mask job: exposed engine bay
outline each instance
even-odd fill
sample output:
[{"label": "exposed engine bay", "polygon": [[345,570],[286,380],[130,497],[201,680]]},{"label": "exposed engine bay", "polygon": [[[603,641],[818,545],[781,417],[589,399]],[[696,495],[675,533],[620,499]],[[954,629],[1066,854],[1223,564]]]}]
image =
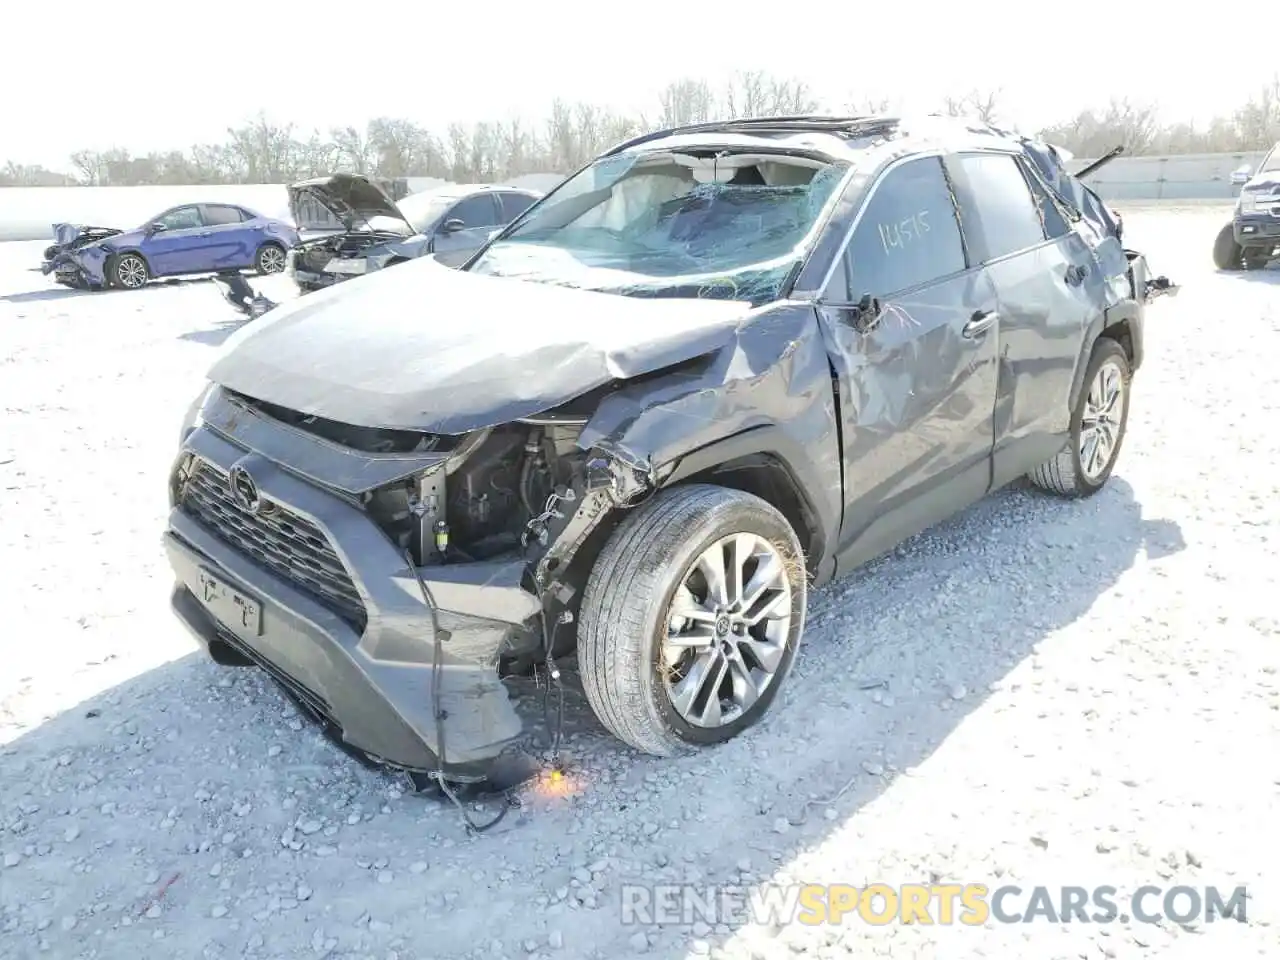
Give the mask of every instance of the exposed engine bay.
[{"label": "exposed engine bay", "polygon": [[537,533],[530,526],[555,505],[552,496],[557,490],[570,487],[584,454],[574,446],[581,427],[574,425],[530,425],[517,423],[467,436],[450,463],[364,495],[366,508],[378,524],[422,566],[455,561],[474,562],[519,554]]},{"label": "exposed engine bay", "polygon": [[362,257],[369,248],[379,244],[404,240],[404,234],[392,231],[362,231],[336,234],[303,240],[296,249],[298,265],[306,270],[320,272],[334,259],[350,259]]},{"label": "exposed engine bay", "polygon": [[349,449],[374,454],[443,453],[451,456],[438,466],[360,495],[359,503],[402,550],[408,549],[418,565],[480,561],[519,555],[538,535],[537,524],[554,507],[553,494],[565,494],[582,474],[586,455],[576,444],[583,425],[579,422],[516,422],[459,436],[345,424],[234,394],[235,401],[287,425]]}]

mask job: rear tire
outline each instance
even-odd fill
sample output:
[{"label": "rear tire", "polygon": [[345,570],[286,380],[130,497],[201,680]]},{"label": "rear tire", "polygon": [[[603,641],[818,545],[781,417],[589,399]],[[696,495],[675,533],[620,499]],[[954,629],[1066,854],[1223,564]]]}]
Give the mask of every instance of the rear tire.
[{"label": "rear tire", "polygon": [[790,670],[802,635],[807,595],[807,578],[796,532],[773,506],[752,494],[710,485],[692,484],[665,490],[631,512],[612,535],[594,565],[583,596],[578,636],[578,662],[586,696],[600,722],[618,738],[639,751],[664,757],[729,740],[757,722],[768,709]]},{"label": "rear tire", "polygon": [[1028,476],[1034,486],[1063,497],[1082,498],[1095,494],[1105,485],[1114,468],[1126,433],[1132,372],[1124,348],[1114,340],[1104,337],[1097,340],[1085,373],[1081,393],[1071,417],[1068,443],[1054,458],[1036,468]]},{"label": "rear tire", "polygon": [[1213,251],[1213,258],[1215,265],[1219,270],[1228,271],[1240,270],[1244,264],[1243,249],[1235,242],[1233,224],[1227,223],[1220,231],[1215,240]]},{"label": "rear tire", "polygon": [[255,257],[255,269],[260,274],[266,275],[284,272],[287,261],[287,256],[283,247],[275,243],[269,242],[263,244],[258,250]]}]

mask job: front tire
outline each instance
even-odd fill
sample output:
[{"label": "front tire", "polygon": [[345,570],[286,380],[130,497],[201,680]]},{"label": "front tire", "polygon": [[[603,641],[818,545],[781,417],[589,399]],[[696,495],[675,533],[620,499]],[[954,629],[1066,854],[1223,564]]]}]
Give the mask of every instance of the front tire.
[{"label": "front tire", "polygon": [[1215,265],[1219,270],[1228,271],[1235,271],[1241,269],[1244,264],[1243,250],[1235,241],[1233,224],[1229,222],[1221,229],[1214,242],[1213,257]]},{"label": "front tire", "polygon": [[151,277],[148,264],[140,254],[132,253],[125,253],[116,257],[111,265],[110,278],[113,284],[119,288],[132,290],[139,289],[145,285]]},{"label": "front tire", "polygon": [[1109,338],[1099,338],[1085,372],[1081,394],[1071,418],[1068,444],[1056,456],[1031,472],[1028,477],[1035,486],[1063,497],[1080,498],[1093,495],[1107,483],[1117,459],[1126,433],[1132,373],[1127,355],[1118,342]]},{"label": "front tire", "polygon": [[664,757],[729,740],[757,722],[768,709],[789,672],[802,635],[807,599],[807,581],[802,553],[794,529],[772,505],[754,495],[710,485],[692,484],[670,488],[631,512],[610,538],[593,567],[583,596],[578,637],[578,661],[586,696],[600,722],[619,739],[641,752]]},{"label": "front tire", "polygon": [[280,273],[285,270],[287,259],[285,249],[277,243],[264,243],[258,250],[255,257],[255,269],[260,274],[266,275]]}]

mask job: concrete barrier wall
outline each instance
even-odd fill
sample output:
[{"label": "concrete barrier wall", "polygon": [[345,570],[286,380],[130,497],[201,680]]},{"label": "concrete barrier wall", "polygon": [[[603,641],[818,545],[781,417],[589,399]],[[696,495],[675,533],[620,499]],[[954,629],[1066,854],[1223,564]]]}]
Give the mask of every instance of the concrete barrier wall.
[{"label": "concrete barrier wall", "polygon": [[[287,194],[284,185],[226,185],[222,186],[182,186],[39,188],[0,188],[0,240],[37,240],[49,238],[53,222],[66,222],[129,228],[174,205],[201,201],[238,203],[267,215],[289,220]],[[1187,155],[1168,157],[1120,157],[1106,166],[1088,181],[1105,199],[1117,201],[1170,200],[1232,200],[1239,190],[1230,183],[1230,174],[1244,163],[1255,168],[1265,153]],[[516,179],[513,183],[547,191],[561,179],[559,174],[536,174]],[[443,182],[429,178],[410,178],[406,182],[410,192],[439,185]],[[1088,159],[1074,160],[1073,169],[1083,168]]]},{"label": "concrete barrier wall", "polygon": [[[1264,157],[1265,151],[1233,154],[1205,154],[1176,156],[1120,157],[1106,165],[1086,182],[1105,199],[1117,201],[1132,200],[1233,200],[1240,188],[1230,183],[1231,173],[1244,164],[1255,170]],[[1071,164],[1071,169],[1080,169],[1091,161],[1079,159]]]}]

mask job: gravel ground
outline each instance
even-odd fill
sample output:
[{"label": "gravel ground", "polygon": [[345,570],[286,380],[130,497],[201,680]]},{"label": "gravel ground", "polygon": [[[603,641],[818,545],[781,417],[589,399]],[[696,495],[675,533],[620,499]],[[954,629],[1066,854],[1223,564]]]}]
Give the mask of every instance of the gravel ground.
[{"label": "gravel ground", "polygon": [[[160,554],[165,479],[181,416],[233,316],[209,283],[164,284],[136,293],[75,295],[30,272],[41,244],[0,244],[0,563],[7,585],[0,677],[0,955],[7,957],[592,957],[1164,957],[1241,958],[1279,950],[1274,809],[1280,785],[1280,707],[1276,545],[1280,464],[1280,274],[1215,275],[1208,252],[1224,211],[1192,207],[1132,212],[1129,235],[1184,291],[1153,308],[1123,457],[1110,487],[1088,502],[1068,503],[1010,488],[813,598],[805,649],[769,720],[753,734],[713,752],[672,762],[635,756],[607,739],[578,699],[570,701],[567,755],[574,766],[564,789],[535,788],[495,831],[471,839],[453,809],[361,767],[326,743],[256,671],[220,669],[202,659],[166,610],[170,578]],[[1249,885],[1249,924],[1034,924],[985,926],[623,926],[621,883],[922,882],[939,879],[992,884]]]}]

